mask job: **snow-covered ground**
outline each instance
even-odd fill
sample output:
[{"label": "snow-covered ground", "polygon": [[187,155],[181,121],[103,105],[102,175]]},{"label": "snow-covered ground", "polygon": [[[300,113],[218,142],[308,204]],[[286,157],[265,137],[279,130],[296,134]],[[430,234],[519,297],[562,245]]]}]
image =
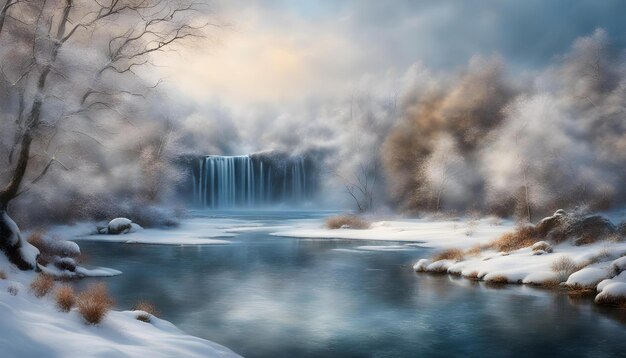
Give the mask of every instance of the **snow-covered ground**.
[{"label": "snow-covered ground", "polygon": [[10,265],[2,254],[0,258],[0,269],[7,277],[0,280],[0,356],[5,357],[184,357],[238,357],[232,351],[215,343],[186,334],[167,321],[152,317],[149,323],[135,319],[137,312],[129,311],[110,311],[101,323],[95,326],[85,324],[76,309],[66,313],[58,311],[51,297],[36,298],[29,290],[29,284],[35,277],[35,272],[23,272]]},{"label": "snow-covered ground", "polygon": [[152,228],[140,229],[129,233],[116,235],[102,234],[97,233],[95,223],[82,223],[74,225],[66,225],[56,226],[48,231],[48,235],[61,237],[67,240],[85,240],[111,242],[151,244],[176,245],[193,245],[226,244],[230,243],[230,241],[217,238],[229,238],[237,235],[226,231],[233,228],[244,228],[251,224],[242,220],[222,219],[190,218],[182,221],[179,226],[167,229],[156,229]]},{"label": "snow-covered ground", "polygon": [[309,221],[301,223],[295,222],[293,228],[276,231],[272,235],[285,237],[308,238],[350,239],[355,240],[386,241],[420,243],[420,246],[436,248],[448,248],[453,247],[468,248],[480,244],[485,244],[493,240],[503,233],[511,230],[514,226],[511,221],[503,221],[492,218],[479,219],[433,221],[425,219],[407,219],[388,221],[380,221],[372,223],[370,229],[359,230],[349,229],[328,229],[324,227],[323,222],[313,222]]}]

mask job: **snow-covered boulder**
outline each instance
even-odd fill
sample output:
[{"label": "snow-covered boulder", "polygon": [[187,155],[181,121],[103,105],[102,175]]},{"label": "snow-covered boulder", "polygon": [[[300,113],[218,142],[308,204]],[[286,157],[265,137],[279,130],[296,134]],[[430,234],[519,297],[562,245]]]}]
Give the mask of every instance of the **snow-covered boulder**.
[{"label": "snow-covered boulder", "polygon": [[595,302],[599,304],[610,304],[621,305],[626,303],[626,282],[613,282],[604,286],[601,292],[595,297]]},{"label": "snow-covered boulder", "polygon": [[428,265],[430,265],[431,261],[427,259],[420,259],[413,267],[413,269],[417,272],[425,272]]},{"label": "snow-covered boulder", "polygon": [[435,261],[427,266],[426,269],[427,272],[440,273],[446,273],[449,268],[455,264],[456,264],[456,260],[449,260],[445,259],[443,260]]},{"label": "snow-covered boulder", "polygon": [[132,228],[132,222],[130,219],[124,218],[115,218],[108,223],[107,228],[108,234],[110,234],[114,235],[128,233]]},{"label": "snow-covered boulder", "polygon": [[622,273],[622,272],[626,271],[626,256],[622,257],[621,257],[615,260],[611,263],[611,267],[612,267],[616,274]]},{"label": "snow-covered boulder", "polygon": [[37,259],[39,255],[39,250],[23,238],[17,225],[8,215],[4,210],[0,210],[0,255],[5,254],[9,260],[21,270],[29,270],[34,269],[37,265]]},{"label": "snow-covered boulder", "polygon": [[604,268],[592,267],[586,267],[570,275],[567,280],[565,284],[569,287],[574,288],[595,288],[598,283],[610,276],[609,270]]},{"label": "snow-covered boulder", "polygon": [[532,251],[536,252],[539,251],[543,251],[543,253],[552,253],[553,251],[552,245],[545,241],[539,241],[532,245]]},{"label": "snow-covered boulder", "polygon": [[587,217],[572,224],[566,231],[566,235],[571,238],[573,238],[573,243],[577,246],[584,245],[599,241],[604,240],[617,233],[617,228],[607,219],[601,216],[596,215]]},{"label": "snow-covered boulder", "polygon": [[539,238],[556,242],[560,242],[566,239],[565,231],[569,224],[572,219],[571,219],[563,209],[559,209],[551,216],[543,219],[539,221],[535,227],[535,230]]},{"label": "snow-covered boulder", "polygon": [[75,261],[72,258],[68,257],[59,257],[53,262],[54,266],[60,270],[73,272],[75,271],[77,266]]},{"label": "snow-covered boulder", "polygon": [[521,282],[525,284],[536,285],[545,285],[551,283],[559,283],[559,278],[558,274],[552,271],[546,271],[538,271],[532,272],[525,277]]},{"label": "snow-covered boulder", "polygon": [[137,232],[143,230],[143,227],[135,223],[131,223],[131,227],[129,231],[129,233],[132,233]]},{"label": "snow-covered boulder", "polygon": [[618,275],[612,278],[601,281],[597,286],[597,291],[600,292],[608,285],[612,283],[619,282],[621,282],[626,283],[626,270]]}]

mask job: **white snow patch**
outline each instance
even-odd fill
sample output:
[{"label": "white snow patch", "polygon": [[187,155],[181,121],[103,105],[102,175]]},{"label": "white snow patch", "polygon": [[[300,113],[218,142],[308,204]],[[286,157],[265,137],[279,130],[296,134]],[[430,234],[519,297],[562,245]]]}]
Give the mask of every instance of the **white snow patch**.
[{"label": "white snow patch", "polygon": [[[6,280],[0,280],[0,344],[2,357],[114,357],[238,357],[237,354],[218,344],[186,334],[167,321],[152,317],[149,324],[136,319],[136,311],[112,311],[107,314],[101,324],[94,326],[86,325],[76,309],[66,313],[57,311],[52,297],[36,298],[28,291],[28,285],[34,278],[36,273],[19,271],[4,258],[0,256],[0,267],[8,276]],[[18,293],[14,295],[9,292],[9,288]]]},{"label": "white snow patch", "polygon": [[[505,232],[510,231],[513,227],[513,223],[507,220],[501,225],[492,225],[488,219],[478,221],[474,220],[456,221],[451,220],[443,221],[428,221],[424,219],[407,219],[400,221],[381,221],[372,223],[370,229],[358,230],[334,230],[323,228],[323,223],[319,222],[296,223],[296,227],[289,230],[284,230],[271,233],[275,236],[305,238],[353,239],[358,240],[383,241],[414,242],[422,243],[423,247],[448,248],[452,247],[467,248],[480,244],[485,244],[493,240]],[[472,231],[470,236],[466,235],[467,229],[471,227]]]},{"label": "white snow patch", "polygon": [[605,267],[601,267],[595,266],[593,267],[586,267],[570,275],[565,284],[566,286],[577,288],[577,287],[584,288],[595,288],[600,282],[606,278],[610,277],[610,271]]}]

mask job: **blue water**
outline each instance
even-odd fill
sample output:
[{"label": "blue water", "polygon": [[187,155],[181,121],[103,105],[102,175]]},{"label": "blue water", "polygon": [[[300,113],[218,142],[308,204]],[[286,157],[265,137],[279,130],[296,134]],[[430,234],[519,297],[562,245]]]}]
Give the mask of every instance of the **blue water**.
[{"label": "blue water", "polygon": [[[587,299],[573,299],[562,293],[521,286],[508,286],[504,289],[490,288],[483,284],[441,275],[415,274],[410,267],[414,261],[430,254],[430,249],[407,245],[403,251],[367,251],[357,248],[363,245],[391,245],[395,243],[321,239],[317,240],[271,237],[266,231],[239,235],[228,245],[184,246],[137,245],[89,242],[81,242],[81,249],[90,259],[91,264],[111,267],[124,271],[122,276],[103,279],[116,299],[118,309],[129,309],[137,300],[145,299],[155,303],[164,317],[188,333],[218,342],[247,357],[427,357],[470,356],[527,357],[531,356],[586,357],[625,356],[626,348],[626,312],[618,309],[599,308]],[[272,225],[281,223],[283,218],[272,214],[248,214],[237,217],[263,220]],[[291,217],[306,217],[311,214],[291,213]]]}]

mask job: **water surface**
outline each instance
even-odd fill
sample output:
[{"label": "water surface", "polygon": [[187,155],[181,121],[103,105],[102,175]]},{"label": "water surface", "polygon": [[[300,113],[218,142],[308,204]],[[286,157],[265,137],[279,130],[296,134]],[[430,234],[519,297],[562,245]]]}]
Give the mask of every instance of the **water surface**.
[{"label": "water surface", "polygon": [[[188,333],[218,342],[247,357],[356,357],[503,356],[520,357],[537,356],[590,357],[619,356],[626,352],[626,326],[619,322],[625,313],[619,310],[598,308],[587,300],[572,300],[563,294],[521,286],[509,286],[505,289],[497,289],[455,278],[414,273],[410,268],[413,262],[430,254],[430,250],[405,243],[297,239],[268,236],[268,232],[246,232],[232,239],[233,244],[197,246],[134,245],[113,243],[81,242],[81,249],[90,259],[91,264],[111,267],[123,271],[123,275],[105,279],[120,309],[127,309],[141,298],[156,304],[165,319],[169,320]],[[259,220],[270,225],[284,223],[281,216],[247,213],[236,217]],[[400,246],[398,251],[376,251],[359,249],[363,245]],[[306,218],[311,214],[291,213],[291,217]]]}]

